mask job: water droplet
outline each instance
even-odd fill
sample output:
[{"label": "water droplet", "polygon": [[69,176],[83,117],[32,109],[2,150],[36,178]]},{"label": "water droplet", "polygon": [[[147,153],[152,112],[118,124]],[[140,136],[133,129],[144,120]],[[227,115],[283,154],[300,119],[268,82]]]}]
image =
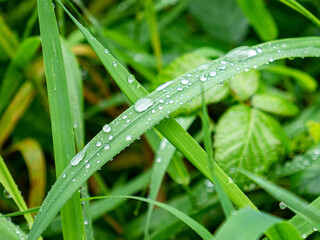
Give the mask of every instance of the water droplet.
[{"label": "water droplet", "polygon": [[109,139],[110,142],[113,138],[113,135],[110,135],[108,139]]},{"label": "water droplet", "polygon": [[86,153],[86,149],[84,147],[84,149],[75,155],[75,156],[71,161],[71,165],[74,166],[78,165],[84,158]]},{"label": "water droplet", "polygon": [[279,208],[282,210],[286,209],[287,207],[287,206],[284,202],[280,202],[279,204]]},{"label": "water droplet", "polygon": [[131,74],[130,74],[127,79],[129,83],[131,83],[135,80],[135,76]]},{"label": "water droplet", "polygon": [[113,63],[112,63],[114,67],[116,67],[118,63],[118,61],[113,61]]},{"label": "water droplet", "polygon": [[231,51],[225,55],[225,58],[230,61],[242,61],[255,56],[257,55],[257,51],[247,46],[243,46],[238,48],[237,48]]},{"label": "water droplet", "polygon": [[157,157],[156,160],[157,163],[159,163],[163,160],[159,157]]},{"label": "water droplet", "polygon": [[214,71],[210,71],[209,76],[212,77],[216,76],[217,72],[216,74],[216,71],[212,70]]},{"label": "water droplet", "polygon": [[180,91],[184,90],[180,87],[179,87],[175,90]]},{"label": "water droplet", "polygon": [[4,189],[3,193],[6,198],[11,198],[12,197],[9,192],[5,189]]},{"label": "water droplet", "polygon": [[202,81],[206,81],[207,79],[207,75],[206,77],[203,73],[200,77],[201,82]]},{"label": "water droplet", "polygon": [[131,135],[127,135],[126,138],[127,141],[129,141],[133,138],[132,137]]},{"label": "water droplet", "polygon": [[170,81],[168,82],[167,82],[159,86],[156,90],[157,91],[161,91],[162,90],[174,82],[175,81]]},{"label": "water droplet", "polygon": [[143,112],[153,105],[154,101],[153,99],[145,97],[143,97],[141,98],[135,102],[134,107],[135,111],[138,112]]},{"label": "water droplet", "polygon": [[64,175],[61,177],[65,178],[66,176],[66,174],[62,174]]},{"label": "water droplet", "polygon": [[200,70],[207,70],[209,68],[209,64],[204,64],[200,66],[197,68]]},{"label": "water droplet", "polygon": [[259,48],[256,48],[257,53],[262,53],[262,49],[258,47]]},{"label": "water droplet", "polygon": [[185,78],[181,80],[181,84],[186,85],[189,83],[189,79],[185,79]]},{"label": "water droplet", "polygon": [[103,131],[108,133],[109,132],[111,131],[111,126],[109,124],[105,124],[103,127]]},{"label": "water droplet", "polygon": [[96,144],[97,147],[100,147],[102,144],[99,140]]},{"label": "water droplet", "polygon": [[104,149],[107,150],[111,147],[110,146],[107,142],[104,146]]},{"label": "water droplet", "polygon": [[307,234],[303,234],[300,236],[304,239],[306,239],[307,238]]},{"label": "water droplet", "polygon": [[84,220],[84,225],[88,225],[88,221],[86,220]]},{"label": "water droplet", "polygon": [[89,163],[84,166],[86,167],[84,168],[89,169],[91,165],[89,164],[91,163]]},{"label": "water droplet", "polygon": [[106,49],[103,51],[107,54],[110,52],[108,51],[110,50]]},{"label": "water droplet", "polygon": [[75,182],[76,180],[77,179],[73,178],[72,182]]}]

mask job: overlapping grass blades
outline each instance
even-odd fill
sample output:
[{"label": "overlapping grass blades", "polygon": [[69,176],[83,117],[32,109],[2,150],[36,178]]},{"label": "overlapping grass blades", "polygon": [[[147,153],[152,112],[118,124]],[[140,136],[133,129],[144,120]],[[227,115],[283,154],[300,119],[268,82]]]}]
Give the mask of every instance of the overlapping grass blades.
[{"label": "overlapping grass blades", "polygon": [[[168,83],[164,86],[148,95],[147,100],[151,104],[142,112],[140,106],[132,106],[117,118],[110,124],[111,130],[98,133],[74,159],[80,162],[76,165],[69,165],[58,179],[46,198],[29,236],[30,239],[36,239],[43,231],[71,195],[88,178],[103,165],[142,134],[161,120],[165,119],[160,125],[156,126],[164,135],[190,159],[197,168],[209,178],[212,178],[206,167],[207,163],[206,154],[201,151],[191,143],[195,142],[191,137],[183,139],[184,147],[180,147],[179,141],[180,133],[175,127],[175,122],[166,118],[169,112],[173,111],[183,104],[195,97],[201,93],[201,85],[206,90],[231,77],[236,74],[280,58],[291,58],[298,57],[319,56],[320,52],[320,42],[318,37],[309,37],[307,38],[300,38],[280,40],[262,44],[248,49],[239,56],[236,52],[230,53],[225,57],[214,61],[207,66],[203,66],[183,75]],[[226,181],[223,186],[224,190],[229,196],[232,201],[240,207],[247,205],[249,201],[244,201],[240,191],[232,182]],[[128,74],[121,68],[117,65],[114,67],[110,58],[105,61],[110,64],[116,76],[127,76],[122,80],[127,81]],[[104,48],[95,41],[94,42],[98,56],[109,55],[104,52]],[[145,91],[136,84],[135,87],[140,97]],[[218,172],[217,177],[224,179],[229,179],[223,172]],[[123,86],[131,93],[129,98],[136,98],[132,92],[130,86]],[[254,56],[248,57],[247,51],[256,51]],[[210,77],[212,71],[216,71],[216,76]],[[204,76],[208,77],[206,81],[201,81]],[[187,85],[181,83],[188,79]],[[170,129],[170,134],[166,134],[167,129]],[[183,91],[176,90],[181,87]],[[163,105],[162,101],[166,101]],[[101,60],[104,61],[105,57]]]},{"label": "overlapping grass blades", "polygon": [[[73,130],[72,118],[69,99],[67,82],[62,52],[57,23],[54,11],[54,7],[51,0],[41,0],[36,2],[38,3],[38,9],[43,53],[46,77],[49,102],[53,141],[56,172],[56,176],[59,177],[62,172],[69,163],[70,159],[75,155],[75,144]],[[84,229],[79,192],[76,192],[62,210],[61,214],[64,238],[69,239],[82,239],[84,235]]]}]

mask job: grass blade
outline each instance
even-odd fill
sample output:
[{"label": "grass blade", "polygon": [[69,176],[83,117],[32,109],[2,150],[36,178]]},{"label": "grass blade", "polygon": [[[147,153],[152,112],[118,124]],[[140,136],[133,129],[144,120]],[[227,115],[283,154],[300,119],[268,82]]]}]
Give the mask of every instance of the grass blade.
[{"label": "grass blade", "polygon": [[45,195],[46,187],[46,164],[44,154],[42,149],[38,142],[34,139],[25,139],[22,141],[17,143],[10,147],[10,150],[16,150],[20,151],[26,163],[28,169],[30,186],[28,202],[28,206],[31,208],[41,205]]},{"label": "grass blade", "polygon": [[8,239],[12,240],[16,240],[27,239],[27,237],[25,233],[16,225],[10,221],[5,218],[1,217],[4,216],[0,214],[0,230],[1,234],[0,236],[0,240],[8,240]]},{"label": "grass blade", "polygon": [[247,171],[243,170],[239,170],[239,172],[240,172],[248,177],[261,187],[271,195],[279,201],[280,201],[284,202],[287,206],[295,212],[302,216],[318,229],[320,229],[320,212],[317,208],[309,209],[312,207],[308,207],[308,203],[305,200],[301,199],[292,193],[287,190],[280,187],[260,177],[258,177],[251,173]]},{"label": "grass blade", "polygon": [[117,198],[132,199],[149,203],[150,204],[155,205],[162,208],[166,210],[178,218],[182,221],[199,234],[202,238],[202,239],[209,240],[213,239],[213,238],[210,232],[201,225],[191,218],[175,208],[165,204],[145,198],[132,196],[101,196],[99,197],[94,197],[86,199],[81,199],[84,200],[91,200],[107,198]]},{"label": "grass blade", "polygon": [[[43,52],[49,102],[54,149],[55,162],[56,166],[56,174],[58,178],[75,154],[75,145],[72,126],[73,127],[69,100],[68,95],[68,89],[59,35],[58,28],[54,12],[53,4],[51,0],[37,1]],[[64,239],[82,239],[84,236],[84,229],[80,199],[79,193],[77,191],[61,211],[63,230]],[[43,205],[47,203],[44,201]]]},{"label": "grass blade", "polygon": [[[156,200],[163,178],[166,172],[170,162],[176,149],[173,145],[168,142],[167,139],[163,139],[161,142],[159,147],[156,153],[155,160],[152,169],[150,184],[150,188],[149,199]],[[149,239],[149,227],[152,214],[153,205],[149,204],[148,209],[147,218],[145,228],[145,239]],[[196,117],[190,117],[189,119],[183,118],[178,119],[178,120],[184,128],[189,128],[192,123]]]},{"label": "grass blade", "polygon": [[294,0],[279,0],[282,2],[298,12],[307,18],[319,27],[320,27],[320,20],[316,17],[309,11],[301,5],[301,4]]},{"label": "grass blade", "polygon": [[264,232],[266,232],[269,228],[278,223],[283,221],[278,218],[264,213],[260,213],[247,208],[243,208],[238,211],[235,216],[230,217],[217,231],[217,232],[214,236],[216,240],[236,239],[239,240],[255,240],[262,236]]},{"label": "grass blade", "polygon": [[[1,156],[0,157],[0,181],[1,183],[4,187],[7,192],[17,205],[20,210],[26,210],[28,209],[26,204],[23,199],[16,184],[5,163]],[[32,225],[34,221],[33,222],[33,217],[29,214],[25,214],[24,216],[26,220],[30,227],[30,229]]]},{"label": "grass blade", "polygon": [[14,57],[16,50],[19,44],[18,41],[13,33],[7,24],[2,16],[0,14],[0,44],[9,57],[12,58]]}]

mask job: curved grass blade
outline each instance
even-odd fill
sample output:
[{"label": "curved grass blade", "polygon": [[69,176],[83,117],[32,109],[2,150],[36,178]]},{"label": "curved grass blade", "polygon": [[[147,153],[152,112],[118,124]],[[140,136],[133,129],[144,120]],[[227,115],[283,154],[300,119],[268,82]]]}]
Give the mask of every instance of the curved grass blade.
[{"label": "curved grass blade", "polygon": [[[169,143],[167,139],[163,139],[161,142],[159,147],[156,153],[155,160],[152,169],[150,184],[150,190],[149,199],[156,200],[163,178],[166,172],[170,162],[176,149],[173,145]],[[148,209],[147,218],[145,226],[145,239],[149,239],[149,227],[152,214],[153,205],[149,204]],[[189,128],[192,123],[195,119],[195,117],[191,117],[187,118],[181,118],[176,120],[186,129]]]},{"label": "curved grass blade", "polygon": [[315,228],[320,229],[320,211],[316,208],[311,208],[309,204],[304,200],[295,195],[287,190],[280,187],[272,183],[265,179],[258,177],[251,173],[242,169],[238,172],[240,172],[248,177],[261,187],[271,195],[279,201],[283,202],[291,209],[296,213],[300,215],[312,224]]},{"label": "curved grass blade", "polygon": [[298,12],[307,18],[319,27],[320,27],[320,20],[316,17],[309,11],[301,5],[301,4],[294,0],[279,0],[282,2]]},{"label": "curved grass blade", "polygon": [[[266,234],[267,235],[269,239],[274,240],[301,240],[301,237],[299,233],[295,227],[289,222],[288,221],[284,221],[274,225],[274,226],[270,228]],[[267,238],[262,239],[265,240],[267,240]]]},{"label": "curved grass blade", "polygon": [[213,238],[210,232],[201,225],[191,218],[182,212],[173,207],[170,206],[163,203],[148,199],[140,197],[130,196],[101,196],[97,197],[94,197],[86,199],[81,199],[84,200],[91,200],[107,198],[117,198],[132,199],[149,203],[150,204],[155,205],[162,208],[166,210],[178,218],[186,224],[196,232],[203,238],[201,239],[209,240],[213,239]]},{"label": "curved grass blade", "polygon": [[[68,88],[61,46],[57,24],[54,11],[54,7],[51,0],[37,0],[41,36],[44,62],[49,102],[53,141],[56,172],[58,178],[65,168],[69,163],[70,159],[75,155],[75,144],[72,126],[73,128],[70,105],[68,93]],[[84,239],[84,227],[79,192],[76,192],[61,211],[61,215],[63,228],[63,235],[65,239]]]},{"label": "curved grass blade", "polygon": [[10,150],[16,150],[20,151],[26,163],[29,175],[30,188],[29,193],[28,206],[31,208],[41,205],[42,202],[45,195],[46,187],[46,164],[44,154],[42,148],[39,144],[35,139],[25,139],[17,143],[10,147]]},{"label": "curved grass blade", "polygon": [[39,207],[33,207],[35,208],[30,208],[26,210],[14,212],[9,214],[1,215],[0,214],[0,218],[4,218],[11,217],[20,216],[25,214],[34,213],[39,212],[37,211],[41,208]]},{"label": "curved grass blade", "polygon": [[9,220],[8,220],[5,218],[2,217],[5,215],[0,214],[0,231],[1,235],[0,236],[0,240],[9,240],[7,239],[14,240],[20,240],[27,239],[27,237],[25,233],[16,225]]},{"label": "curved grass blade", "polygon": [[[72,160],[78,164],[68,166],[52,188],[43,204],[42,212],[38,216],[36,221],[37,225],[30,232],[30,239],[36,238],[46,227],[64,203],[79,186],[100,167],[143,133],[180,106],[200,94],[202,83],[206,90],[235,75],[251,68],[255,68],[272,60],[289,57],[319,56],[320,52],[319,38],[315,37],[281,40],[263,44],[238,52],[231,53],[221,59],[217,59],[210,64],[198,68],[166,84],[167,88],[159,89],[142,99],[122,114],[110,124],[110,131],[102,131]],[[207,168],[207,160],[206,153],[198,148],[199,146],[189,135],[185,136],[185,131],[171,118],[165,120],[156,127],[175,146],[206,176],[212,180]],[[217,170],[217,177],[222,180],[223,187],[230,198],[238,207],[249,206],[254,207],[247,198],[236,186],[233,182],[228,181],[228,176],[213,162]],[[117,64],[113,65],[112,57],[105,53],[103,47],[97,43],[86,30],[82,29],[91,39],[97,53],[109,65],[111,74],[125,81],[129,75],[126,70]],[[140,85],[128,85],[123,81],[123,85],[119,84],[131,100],[135,101],[139,94],[142,98],[146,92]],[[213,77],[209,74],[213,71],[217,74]],[[188,80],[188,84],[181,83],[184,79]],[[50,213],[50,217],[44,215],[48,210]],[[183,92],[175,90],[181,86]],[[203,76],[207,76],[206,81],[202,81]],[[180,136],[184,136],[183,143]],[[169,102],[163,105],[162,101]],[[132,92],[132,87],[137,91]]]},{"label": "curved grass blade", "polygon": [[[20,210],[26,210],[28,209],[26,204],[23,199],[16,184],[5,163],[1,156],[0,157],[0,182],[4,187],[7,192],[12,198],[17,205]],[[33,217],[29,214],[25,214],[24,216],[26,220],[30,227],[31,227],[34,221],[33,222]]]},{"label": "curved grass blade", "polygon": [[[131,74],[109,53],[108,49],[106,49],[74,18],[68,10],[64,8],[67,13],[84,35],[102,62],[105,67],[116,82],[119,87],[132,103],[145,96],[149,93],[135,80],[135,77]],[[212,178],[207,167],[207,157],[206,153],[194,139],[173,119],[170,117],[155,127],[167,139],[193,163],[201,172],[209,178]],[[227,193],[238,207],[249,206],[256,208],[250,201],[232,181],[230,182],[227,175],[222,171],[218,165],[214,162],[218,177],[224,185]],[[197,81],[200,77],[196,73],[197,71],[209,74],[209,63],[205,69],[195,69],[192,75],[190,72],[191,79],[186,73],[184,76],[188,80],[188,84],[182,84],[182,87],[178,87],[178,77],[176,80],[176,84],[177,92],[180,92],[180,89],[189,88],[193,81]],[[173,100],[167,99],[170,103],[168,107],[170,106],[175,110],[178,108],[177,103],[181,105],[185,102],[194,98],[200,94],[200,90],[193,85],[193,90],[194,96],[183,100],[183,94],[177,97],[175,105]],[[244,66],[241,67],[233,68],[234,72],[229,72],[231,76],[239,71],[248,69]],[[218,84],[218,76],[215,76],[215,84],[206,83],[208,86],[204,88],[210,88]],[[241,60],[239,56],[235,59],[231,59],[243,64]],[[218,67],[218,63],[215,67],[220,68],[223,73],[226,66]],[[247,58],[242,55],[244,51],[240,51],[241,58]],[[172,112],[169,108],[166,113],[170,114]],[[221,64],[228,63],[222,60]],[[166,112],[162,108],[162,114]],[[63,6],[59,0],[56,1]],[[275,50],[278,46],[273,46]],[[220,75],[220,84],[222,79]],[[237,51],[237,55],[239,55],[239,51]],[[253,67],[257,65],[252,65]],[[159,111],[162,107],[161,105]]]},{"label": "curved grass blade", "polygon": [[258,212],[247,208],[243,208],[238,211],[235,215],[231,217],[219,228],[214,236],[216,240],[236,239],[239,240],[255,240],[262,236],[269,228],[278,223],[282,222],[282,219],[267,214]]},{"label": "curved grass blade", "polygon": [[17,39],[16,37],[10,28],[7,24],[2,16],[0,14],[0,44],[3,49],[7,54],[10,58],[13,58],[15,54],[17,48],[19,44]]}]

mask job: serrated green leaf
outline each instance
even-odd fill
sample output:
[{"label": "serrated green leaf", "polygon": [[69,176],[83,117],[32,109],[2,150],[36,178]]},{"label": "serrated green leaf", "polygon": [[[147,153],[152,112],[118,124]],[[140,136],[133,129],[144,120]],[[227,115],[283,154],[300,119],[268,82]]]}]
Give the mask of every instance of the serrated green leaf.
[{"label": "serrated green leaf", "polygon": [[299,110],[297,106],[284,99],[274,95],[266,94],[257,94],[252,98],[251,102],[254,107],[262,110],[268,112],[282,116],[294,116],[298,114]]},{"label": "serrated green leaf", "polygon": [[256,70],[253,69],[253,70],[237,75],[233,78],[229,80],[230,89],[236,94],[238,98],[242,100],[246,100],[250,97],[257,91],[259,84],[260,73]]},{"label": "serrated green leaf", "polygon": [[239,105],[230,108],[220,119],[216,127],[215,142],[216,153],[215,156],[221,167],[231,174],[237,180],[243,180],[235,170],[235,169],[240,167],[254,172],[258,174],[266,173],[274,162],[278,161],[280,157],[282,147],[279,139],[274,133],[272,129],[273,120],[271,116],[269,116],[258,110],[243,105]]}]

